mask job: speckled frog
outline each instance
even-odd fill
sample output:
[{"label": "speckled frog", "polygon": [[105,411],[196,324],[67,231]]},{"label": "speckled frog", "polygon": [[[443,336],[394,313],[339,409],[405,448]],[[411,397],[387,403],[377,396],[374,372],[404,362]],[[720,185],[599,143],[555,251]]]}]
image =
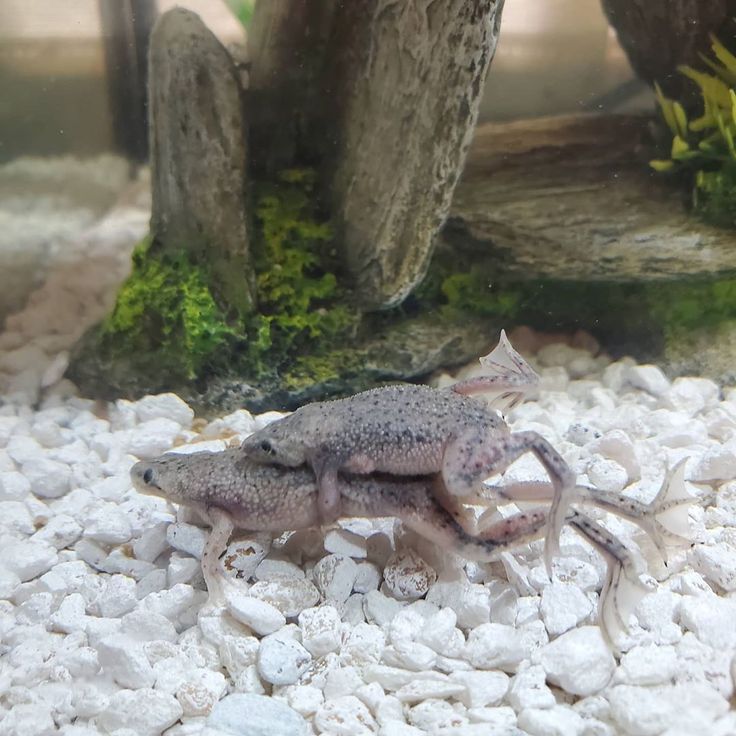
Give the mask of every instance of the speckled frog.
[{"label": "speckled frog", "polygon": [[488,374],[462,381],[442,390],[420,385],[396,385],[366,391],[343,399],[309,404],[246,438],[240,449],[253,461],[295,467],[309,463],[316,474],[319,488],[318,506],[322,523],[330,523],[341,515],[338,471],[365,474],[377,471],[400,475],[415,475],[441,472],[445,486],[436,492],[443,506],[460,520],[465,515],[459,500],[472,501],[480,491],[485,478],[503,471],[524,453],[532,452],[545,468],[554,489],[545,540],[545,557],[548,567],[559,550],[559,538],[576,479],[564,460],[545,438],[535,432],[512,433],[500,415],[491,406],[468,396],[474,393],[502,391],[501,400],[513,405],[538,379],[533,370],[512,347],[502,331],[498,347],[480,362],[491,370]]}]

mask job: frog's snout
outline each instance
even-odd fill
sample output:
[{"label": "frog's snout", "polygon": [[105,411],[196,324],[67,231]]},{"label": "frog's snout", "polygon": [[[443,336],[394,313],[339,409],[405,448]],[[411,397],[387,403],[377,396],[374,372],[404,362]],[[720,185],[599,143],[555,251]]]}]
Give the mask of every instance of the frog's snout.
[{"label": "frog's snout", "polygon": [[137,491],[144,494],[160,495],[162,489],[156,482],[156,472],[151,463],[142,461],[135,464],[130,471],[130,476],[133,484]]}]

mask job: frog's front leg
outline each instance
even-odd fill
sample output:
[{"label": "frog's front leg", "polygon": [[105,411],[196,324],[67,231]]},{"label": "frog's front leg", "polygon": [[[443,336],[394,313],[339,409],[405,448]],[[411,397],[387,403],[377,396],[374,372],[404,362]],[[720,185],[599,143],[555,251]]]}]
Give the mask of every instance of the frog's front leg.
[{"label": "frog's front leg", "polygon": [[554,491],[550,510],[545,543],[545,561],[548,571],[551,571],[551,561],[559,552],[559,538],[566,514],[574,495],[576,477],[565,461],[546,439],[535,432],[523,432],[501,435],[497,433],[484,434],[474,430],[460,435],[446,448],[443,460],[442,476],[450,493],[461,497],[476,494],[482,489],[482,481],[491,475],[502,472],[523,454],[531,451],[544,467],[551,480]]},{"label": "frog's front leg", "polygon": [[227,581],[218,569],[219,560],[226,548],[234,527],[234,523],[229,513],[218,507],[211,506],[201,510],[211,524],[211,531],[205,544],[201,560],[202,569],[209,596],[203,611],[207,611],[225,604],[225,588]]},{"label": "frog's front leg", "polygon": [[342,509],[338,473],[341,462],[322,454],[318,454],[311,458],[311,464],[316,477],[318,490],[317,505],[320,520],[322,524],[330,524],[334,522],[340,517]]}]

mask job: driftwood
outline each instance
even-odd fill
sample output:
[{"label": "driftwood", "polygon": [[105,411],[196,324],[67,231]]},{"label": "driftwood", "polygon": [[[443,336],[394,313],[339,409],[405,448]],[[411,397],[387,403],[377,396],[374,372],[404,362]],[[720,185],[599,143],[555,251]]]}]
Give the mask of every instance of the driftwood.
[{"label": "driftwood", "polygon": [[250,310],[255,302],[254,276],[248,246],[246,198],[248,192],[247,161],[247,129],[243,119],[242,94],[237,70],[228,52],[195,14],[177,7],[161,16],[152,33],[149,57],[149,115],[153,200],[151,231],[155,248],[176,251],[187,250],[194,262],[208,266],[212,274],[212,285],[222,303],[242,314]]},{"label": "driftwood", "polygon": [[[450,0],[440,3],[412,0],[408,2],[363,0],[340,3],[329,0],[258,2],[252,28],[251,98],[254,102],[254,141],[273,137],[277,118],[282,132],[273,140],[254,147],[267,152],[265,164],[272,169],[274,160],[282,164],[290,151],[298,152],[303,160],[322,161],[323,190],[330,199],[342,261],[357,298],[370,310],[395,304],[408,294],[427,269],[436,233],[447,212],[475,124],[485,76],[495,50],[503,0]],[[283,130],[290,132],[291,141],[283,142]]]},{"label": "driftwood", "polygon": [[487,261],[504,280],[555,279],[633,282],[736,275],[736,236],[733,231],[708,226],[690,214],[683,192],[666,177],[649,169],[647,161],[655,155],[648,145],[648,117],[579,115],[548,118],[505,124],[489,124],[478,127],[443,233],[445,244]]}]

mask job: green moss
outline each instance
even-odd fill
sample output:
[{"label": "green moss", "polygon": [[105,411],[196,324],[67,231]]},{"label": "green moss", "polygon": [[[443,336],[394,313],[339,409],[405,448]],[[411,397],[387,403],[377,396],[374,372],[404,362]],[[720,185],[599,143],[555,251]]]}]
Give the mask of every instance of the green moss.
[{"label": "green moss", "polygon": [[244,27],[248,28],[252,20],[255,7],[255,0],[228,0],[228,4],[235,15]]},{"label": "green moss", "polygon": [[225,320],[209,289],[209,274],[203,269],[191,263],[184,253],[172,255],[149,255],[150,240],[146,240],[134,250],[132,274],[120,289],[114,310],[102,325],[101,335],[102,343],[111,353],[126,353],[130,354],[157,353],[171,367],[175,367],[182,378],[193,379],[221,351],[227,349],[235,333]]},{"label": "green moss", "polygon": [[208,373],[234,371],[255,378],[291,370],[295,381],[307,369],[290,367],[301,354],[320,359],[357,326],[360,316],[346,306],[333,269],[332,233],[316,202],[313,173],[305,170],[283,171],[276,181],[256,187],[255,232],[252,246],[257,275],[258,312],[227,316],[213,294],[213,272],[192,262],[186,251],[159,253],[148,239],[134,250],[132,274],[119,292],[115,308],[101,328],[102,347],[111,355],[149,356],[168,371],[189,382]]},{"label": "green moss", "polygon": [[297,358],[291,370],[284,374],[284,387],[289,390],[302,390],[316,384],[323,384],[338,380],[343,381],[350,375],[359,373],[365,362],[365,357],[359,351],[348,349],[337,349],[322,355],[313,355]]}]

